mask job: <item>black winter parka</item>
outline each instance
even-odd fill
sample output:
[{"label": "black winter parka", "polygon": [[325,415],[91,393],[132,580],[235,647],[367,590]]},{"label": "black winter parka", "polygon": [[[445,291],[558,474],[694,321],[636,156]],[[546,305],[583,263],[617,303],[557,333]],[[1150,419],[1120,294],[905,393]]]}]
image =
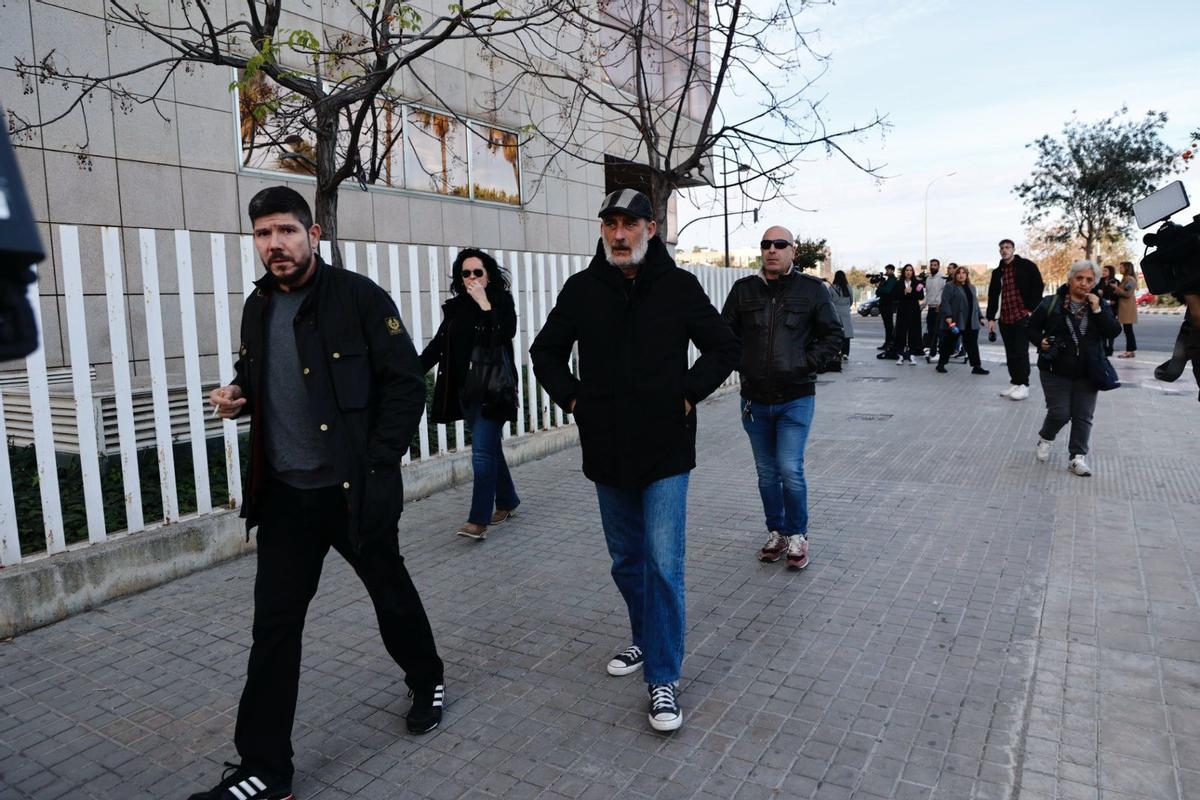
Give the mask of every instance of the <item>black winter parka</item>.
[{"label": "black winter parka", "polygon": [[743,343],[739,368],[742,398],[762,403],[781,403],[814,394],[817,371],[841,352],[843,330],[831,294],[823,281],[794,268],[770,283],[760,274],[745,277],[735,282],[723,307],[722,317]]},{"label": "black winter parka", "polygon": [[[738,363],[738,340],[721,319],[694,275],[676,266],[657,235],[649,241],[647,255],[631,288],[618,268],[608,263],[600,244],[588,268],[567,279],[544,326],[529,349],[535,375],[554,401],[566,411],[575,399],[574,416],[580,432],[584,474],[596,483],[622,488],[642,488],[657,480],[695,468],[696,404],[717,389]],[[576,342],[579,350],[579,378],[570,373],[569,356]],[[688,369],[688,342],[695,344],[701,357]],[[685,398],[694,406],[685,416]]]},{"label": "black winter parka", "polygon": [[[347,503],[349,540],[355,548],[396,531],[403,504],[403,483],[399,464],[415,433],[425,407],[425,385],[420,363],[410,338],[389,295],[369,279],[349,271],[328,266],[318,256],[313,288],[301,305],[294,320],[295,343],[303,370],[311,415],[327,442],[334,469]],[[270,273],[255,282],[256,289],[244,305],[241,327],[241,343],[234,381],[247,399],[242,414],[251,414],[249,471],[245,477],[242,516],[246,519],[247,531],[258,524],[258,506],[267,471],[263,419],[261,415],[265,312],[278,286]]]},{"label": "black winter parka", "polygon": [[[439,364],[432,406],[432,418],[435,422],[446,423],[463,419],[464,411],[461,406],[460,395],[475,344],[499,344],[507,349],[510,363],[514,363],[513,342],[517,325],[516,311],[513,295],[502,288],[489,284],[485,290],[491,309],[485,312],[467,293],[453,296],[442,305],[443,318],[436,333],[420,355],[422,369],[426,372]],[[515,408],[505,410],[510,413],[495,421],[516,421]],[[485,404],[485,417],[492,419],[493,415],[487,413]]]},{"label": "black winter parka", "polygon": [[[1088,311],[1088,329],[1076,348],[1070,329],[1069,312],[1065,307],[1069,287],[1063,284],[1055,294],[1045,298],[1032,313],[1028,325],[1028,337],[1038,353],[1038,369],[1063,377],[1076,378],[1087,377],[1088,354],[1103,348],[1105,339],[1115,337],[1121,333],[1121,326],[1114,316],[1108,303],[1101,298],[1099,311]],[[1054,336],[1057,347],[1056,357],[1051,359],[1041,347],[1042,339]]]}]

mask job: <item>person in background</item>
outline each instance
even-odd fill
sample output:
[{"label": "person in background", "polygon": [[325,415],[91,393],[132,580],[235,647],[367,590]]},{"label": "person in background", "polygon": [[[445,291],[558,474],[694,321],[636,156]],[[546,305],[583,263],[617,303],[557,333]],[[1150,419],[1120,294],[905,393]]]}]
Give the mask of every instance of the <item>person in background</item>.
[{"label": "person in background", "polygon": [[893,292],[896,308],[895,350],[897,357],[897,364],[915,365],[913,354],[922,352],[921,337],[921,302],[924,298],[924,285],[919,282],[912,264],[905,264]]},{"label": "person in background", "polygon": [[1013,240],[1005,238],[999,242],[1000,262],[991,274],[986,315],[989,335],[994,334],[999,320],[999,332],[1004,344],[1007,368],[1010,379],[1010,387],[1000,392],[1001,396],[1017,402],[1028,398],[1030,369],[1029,351],[1028,318],[1041,301],[1044,287],[1042,276],[1035,263],[1016,254]]},{"label": "person in background", "polygon": [[[1116,277],[1116,269],[1111,265],[1104,265],[1101,269],[1101,278],[1094,290],[1101,298],[1107,302],[1112,309],[1116,309],[1119,298],[1115,287],[1120,283]],[[1104,342],[1104,352],[1106,356],[1112,356],[1114,352],[1114,339],[1108,337]]]},{"label": "person in background", "polygon": [[876,357],[881,359],[892,357],[895,353],[894,331],[895,319],[895,300],[893,292],[896,287],[895,265],[889,263],[885,268],[885,276],[882,282],[875,288],[875,293],[879,300],[878,306],[880,310],[884,328],[884,342],[878,349],[883,352]]},{"label": "person in background", "polygon": [[1028,337],[1038,350],[1038,366],[1047,409],[1035,450],[1037,461],[1047,462],[1055,436],[1067,423],[1071,423],[1068,471],[1077,476],[1092,475],[1086,459],[1098,391],[1088,374],[1088,364],[1103,347],[1103,339],[1118,334],[1121,327],[1107,306],[1093,290],[1099,271],[1092,261],[1080,260],[1071,265],[1066,284],[1039,304],[1028,319]]},{"label": "person in background", "polygon": [[[842,342],[840,354],[840,361],[848,361],[851,340],[854,336],[853,322],[851,308],[853,301],[853,290],[849,285],[844,271],[839,270],[835,273],[831,286],[831,292],[833,300],[842,328]],[[839,361],[831,360],[830,371],[840,371]]]},{"label": "person in background", "polygon": [[1120,275],[1114,288],[1118,299],[1117,308],[1117,318],[1123,328],[1125,339],[1125,351],[1116,357],[1122,358],[1133,358],[1136,354],[1136,340],[1133,328],[1138,319],[1138,311],[1136,301],[1138,282],[1133,264],[1127,260],[1120,263]]},{"label": "person in background", "polygon": [[949,283],[944,287],[941,298],[940,310],[943,341],[936,370],[939,374],[947,372],[945,366],[953,351],[952,338],[961,335],[973,374],[988,375],[991,371],[982,368],[978,343],[978,338],[982,323],[976,291],[970,281],[969,269],[951,264],[948,273]]},{"label": "person in background", "polygon": [[427,371],[440,364],[434,391],[431,419],[442,424],[464,419],[471,432],[473,491],[468,520],[457,531],[458,535],[477,540],[486,539],[488,526],[502,523],[513,516],[520,501],[500,443],[504,421],[516,422],[517,404],[495,404],[480,397],[464,397],[462,392],[473,348],[479,344],[505,347],[513,364],[513,341],[517,323],[515,305],[505,272],[492,256],[478,249],[468,248],[458,252],[451,273],[451,297],[442,307],[443,318],[437,332],[420,355],[422,368]]},{"label": "person in background", "polygon": [[942,291],[948,281],[949,273],[942,274],[940,268],[940,260],[935,258],[929,260],[929,275],[926,281],[925,295],[926,311],[926,336],[928,340],[928,348],[925,355],[926,363],[930,363],[932,359],[938,355],[941,326],[941,317],[939,313]]}]

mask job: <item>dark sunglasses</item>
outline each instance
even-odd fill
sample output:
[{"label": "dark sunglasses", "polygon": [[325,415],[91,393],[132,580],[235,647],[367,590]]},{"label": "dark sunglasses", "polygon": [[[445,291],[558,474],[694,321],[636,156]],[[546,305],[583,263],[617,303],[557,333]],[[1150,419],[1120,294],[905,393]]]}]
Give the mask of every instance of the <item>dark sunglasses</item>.
[{"label": "dark sunglasses", "polygon": [[772,248],[780,250],[786,249],[792,245],[790,241],[782,239],[777,239],[773,240],[764,240],[760,242],[761,250],[768,250]]},{"label": "dark sunglasses", "polygon": [[485,273],[484,269],[476,268],[478,269],[466,269],[462,270],[461,275],[464,279],[472,276],[478,278],[483,277]]}]

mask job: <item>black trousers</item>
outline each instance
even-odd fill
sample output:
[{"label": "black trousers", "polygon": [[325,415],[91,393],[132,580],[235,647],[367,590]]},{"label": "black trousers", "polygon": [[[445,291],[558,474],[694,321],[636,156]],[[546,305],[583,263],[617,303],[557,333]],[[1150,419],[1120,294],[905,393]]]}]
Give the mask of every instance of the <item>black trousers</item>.
[{"label": "black trousers", "polygon": [[1003,322],[999,323],[1000,334],[1004,345],[1008,370],[1011,383],[1028,386],[1031,368],[1029,354],[1030,343],[1028,337],[1028,317],[1018,322],[1007,324]]},{"label": "black trousers", "polygon": [[[964,347],[968,356],[969,362],[972,367],[981,367],[981,360],[978,344],[979,330],[962,330],[960,334],[962,338]],[[946,330],[941,333],[941,350],[938,360],[938,366],[945,366],[954,352],[954,343],[955,335]]]},{"label": "black trousers", "polygon": [[331,546],[353,567],[372,599],[384,647],[403,671],[409,688],[426,688],[443,682],[443,670],[426,613],[404,565],[395,533],[352,552],[347,536],[345,503],[339,487],[303,491],[272,480],[264,493],[258,539],[253,638],[245,687],[239,705],[234,742],[243,764],[289,778],[293,772],[291,738],[299,685],[302,634],[308,605],[316,592],[325,556]]},{"label": "black trousers", "polygon": [[893,349],[896,307],[891,303],[886,304],[880,303],[879,305],[883,322],[885,338],[884,344],[886,345],[888,350]]},{"label": "black trousers", "polygon": [[929,351],[928,355],[931,357],[938,355],[940,340],[939,328],[941,322],[938,307],[928,307],[926,315],[926,325]]},{"label": "black trousers", "polygon": [[902,306],[898,309],[893,350],[899,355],[921,354],[923,350],[921,340],[921,317],[919,307],[908,307]]},{"label": "black trousers", "polygon": [[1133,325],[1128,323],[1123,325],[1125,337],[1126,351],[1129,352],[1135,352],[1137,348]]}]

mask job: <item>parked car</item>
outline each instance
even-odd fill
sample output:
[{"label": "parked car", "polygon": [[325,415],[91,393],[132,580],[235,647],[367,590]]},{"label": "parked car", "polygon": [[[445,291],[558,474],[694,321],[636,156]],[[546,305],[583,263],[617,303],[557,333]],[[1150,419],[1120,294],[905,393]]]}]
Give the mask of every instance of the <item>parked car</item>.
[{"label": "parked car", "polygon": [[857,306],[857,310],[860,316],[880,316],[881,311],[878,305],[879,301],[879,297],[870,297],[860,302]]},{"label": "parked car", "polygon": [[1153,304],[1157,301],[1157,296],[1153,294],[1147,289],[1142,289],[1135,295],[1135,301],[1138,306],[1148,306]]}]

